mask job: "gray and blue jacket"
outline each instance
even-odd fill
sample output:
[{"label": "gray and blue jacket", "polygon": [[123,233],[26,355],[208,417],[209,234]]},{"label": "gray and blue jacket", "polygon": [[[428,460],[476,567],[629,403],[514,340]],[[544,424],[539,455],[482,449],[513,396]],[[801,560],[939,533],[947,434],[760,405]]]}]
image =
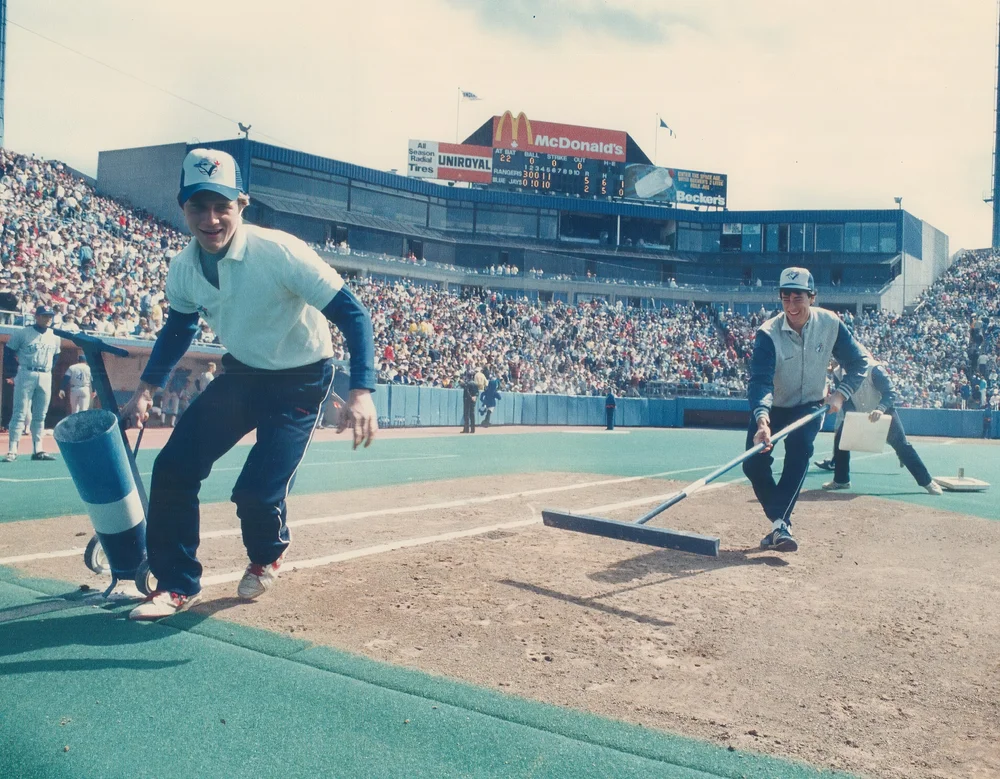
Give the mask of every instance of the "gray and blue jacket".
[{"label": "gray and blue jacket", "polygon": [[832,356],[844,368],[844,376],[837,388],[848,400],[865,379],[869,359],[866,352],[835,313],[821,308],[811,308],[809,318],[799,335],[787,322],[784,313],[765,321],[757,331],[751,360],[748,399],[754,419],[769,415],[771,407],[788,408],[822,401],[825,396],[827,369]]}]

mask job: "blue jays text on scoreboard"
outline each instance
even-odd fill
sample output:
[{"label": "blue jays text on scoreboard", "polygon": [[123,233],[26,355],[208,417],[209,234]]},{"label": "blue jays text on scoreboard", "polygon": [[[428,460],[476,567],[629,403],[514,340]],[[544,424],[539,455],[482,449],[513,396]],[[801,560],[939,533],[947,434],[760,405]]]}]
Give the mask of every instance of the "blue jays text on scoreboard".
[{"label": "blue jays text on scoreboard", "polygon": [[492,184],[521,190],[578,195],[582,197],[624,197],[624,166],[616,162],[514,149],[493,148]]}]

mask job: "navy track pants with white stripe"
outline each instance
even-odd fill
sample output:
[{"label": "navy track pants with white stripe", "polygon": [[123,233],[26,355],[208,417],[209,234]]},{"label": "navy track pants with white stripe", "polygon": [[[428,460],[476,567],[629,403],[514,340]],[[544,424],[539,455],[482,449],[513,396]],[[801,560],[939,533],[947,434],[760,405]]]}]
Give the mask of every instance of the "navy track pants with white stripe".
[{"label": "navy track pants with white stripe", "polygon": [[254,429],[258,435],[233,489],[232,500],[236,505],[249,561],[266,565],[276,560],[289,545],[286,500],[297,469],[311,441],[320,409],[332,386],[334,367],[329,359],[298,368],[273,371],[253,369],[226,355],[222,360],[225,370],[195,399],[180,418],[167,443],[156,459],[152,476],[147,523],[147,548],[150,567],[160,589],[193,596],[200,591],[201,565],[196,556],[199,540],[199,489],[214,463]]},{"label": "navy track pants with white stripe", "polygon": [[[790,525],[792,511],[796,503],[814,451],[814,442],[823,422],[819,418],[784,437],[784,459],[780,478],[776,483],[772,471],[774,459],[772,450],[754,455],[743,463],[743,471],[750,481],[757,498],[769,520],[782,520]],[[811,403],[789,408],[773,407],[770,411],[770,425],[772,433],[777,433],[782,429],[819,408],[819,403]],[[752,448],[757,429],[756,421],[751,417],[746,438],[746,449]]]}]

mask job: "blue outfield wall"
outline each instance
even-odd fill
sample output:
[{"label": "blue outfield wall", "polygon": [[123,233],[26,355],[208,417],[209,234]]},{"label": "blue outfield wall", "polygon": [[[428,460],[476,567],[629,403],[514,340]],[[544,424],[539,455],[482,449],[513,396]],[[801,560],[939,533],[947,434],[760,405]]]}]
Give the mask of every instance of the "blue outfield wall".
[{"label": "blue outfield wall", "polygon": [[[491,421],[494,425],[601,426],[605,424],[604,397],[516,393],[503,390]],[[748,421],[746,400],[738,398],[710,398],[683,397],[666,399],[618,398],[615,416],[616,427],[684,427],[686,412],[699,412],[703,415],[717,413],[724,427],[740,427]],[[374,397],[379,418],[410,426],[460,426],[462,422],[462,392],[458,389],[379,384]],[[905,409],[898,409],[900,419],[907,433],[913,435],[964,438],[981,438],[987,423],[992,438],[1000,437],[1000,413],[990,414],[981,410]],[[823,430],[831,432],[834,428],[835,417],[827,416]],[[477,424],[481,417],[481,404],[477,404]]]}]

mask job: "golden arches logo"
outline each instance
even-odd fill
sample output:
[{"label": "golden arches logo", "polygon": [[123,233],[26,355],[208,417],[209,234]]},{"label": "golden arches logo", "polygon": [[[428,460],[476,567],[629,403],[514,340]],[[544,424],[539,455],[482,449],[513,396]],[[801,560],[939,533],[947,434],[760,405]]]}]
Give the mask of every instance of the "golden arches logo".
[{"label": "golden arches logo", "polygon": [[523,124],[525,132],[526,145],[531,145],[535,142],[530,121],[524,113],[520,112],[515,118],[508,109],[498,120],[494,136],[494,146],[502,147],[509,144],[502,143],[505,125],[510,127],[510,147],[517,148],[520,130]]}]

